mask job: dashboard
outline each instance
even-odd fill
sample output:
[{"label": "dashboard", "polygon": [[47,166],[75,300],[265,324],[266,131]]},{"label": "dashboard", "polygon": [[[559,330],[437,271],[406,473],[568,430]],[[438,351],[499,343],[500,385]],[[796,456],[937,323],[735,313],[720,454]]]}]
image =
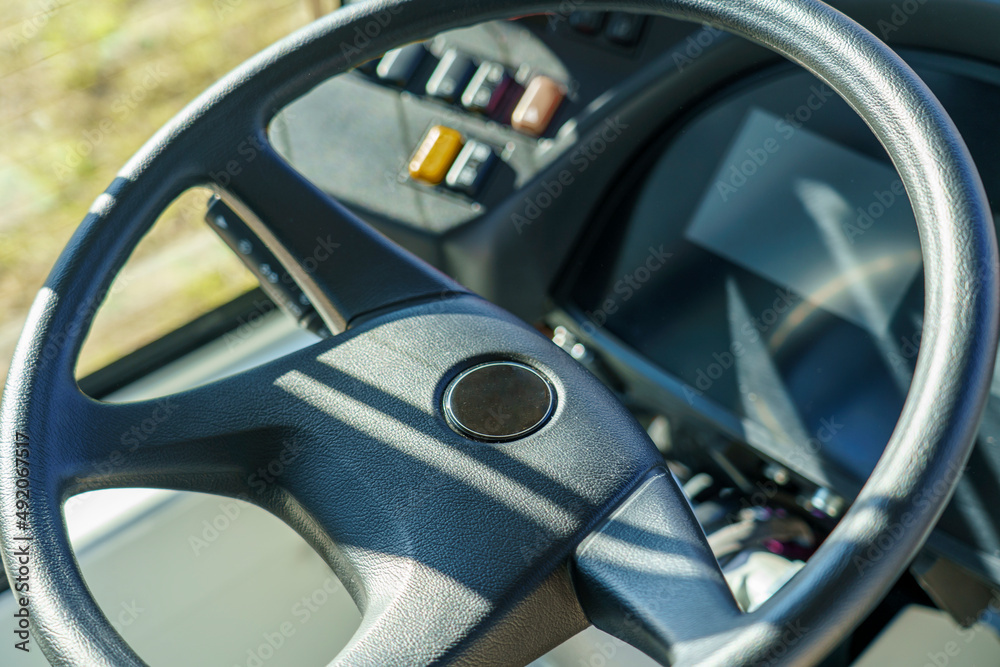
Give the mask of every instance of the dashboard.
[{"label": "dashboard", "polygon": [[[319,85],[280,113],[268,129],[275,147],[297,170],[393,239],[516,315],[556,330],[559,343],[606,381],[638,415],[666,419],[665,453],[718,465],[747,480],[761,476],[780,481],[809,513],[833,520],[851,501],[876,463],[897,421],[912,375],[923,326],[923,268],[916,228],[905,190],[883,149],[855,113],[822,82],[759,48],[711,28],[622,13],[577,12],[493,23],[438,35]],[[834,2],[890,42],[939,96],[970,146],[995,211],[1000,209],[1000,49],[983,15],[1000,16],[996,3],[959,0],[904,13],[889,2]],[[996,381],[977,448],[958,493],[927,548],[984,580],[1000,585],[1000,386]]]},{"label": "dashboard", "polygon": [[[764,426],[778,440],[815,450],[828,474],[860,482],[868,477],[893,429],[911,379],[923,327],[923,272],[917,228],[901,181],[869,130],[842,100],[808,74],[778,66],[703,106],[687,123],[662,137],[643,159],[641,168],[592,232],[589,247],[574,261],[566,300],[584,314],[583,327],[601,326],[683,382],[687,402],[711,401],[731,413]],[[1000,106],[997,73],[981,67],[970,77],[967,64],[945,57],[908,53],[922,78],[938,91],[985,166],[1000,152],[996,132],[980,109]],[[1000,196],[1000,184],[988,166],[983,169],[990,193]],[[652,252],[670,257],[650,272]]]}]

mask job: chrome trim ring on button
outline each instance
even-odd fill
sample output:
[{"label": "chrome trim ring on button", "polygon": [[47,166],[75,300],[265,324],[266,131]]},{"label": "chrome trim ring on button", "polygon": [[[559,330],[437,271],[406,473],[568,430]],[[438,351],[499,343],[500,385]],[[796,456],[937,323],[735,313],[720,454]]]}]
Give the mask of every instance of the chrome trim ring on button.
[{"label": "chrome trim ring on button", "polygon": [[[448,386],[443,399],[443,410],[448,424],[460,434],[478,440],[490,442],[503,442],[522,438],[538,430],[549,421],[555,409],[556,395],[554,386],[543,374],[525,364],[509,361],[499,361],[480,364],[462,372]],[[462,397],[464,388],[474,392],[479,389],[468,384],[475,374],[490,370],[496,370],[499,366],[518,370],[533,386],[521,385],[525,391],[538,393],[538,401],[525,407],[538,415],[515,414],[517,406],[512,405],[504,406],[500,404],[502,400],[515,398],[510,392],[518,388],[513,386],[486,388],[486,394],[477,398],[493,402],[497,407],[486,410],[475,404],[477,395]],[[514,420],[505,431],[503,422],[508,415]],[[464,401],[472,401],[472,406],[463,405]],[[488,412],[490,416],[483,420],[484,412]],[[489,397],[490,388],[496,393]],[[491,423],[496,426],[489,429]],[[532,375],[527,376],[524,370]]]}]

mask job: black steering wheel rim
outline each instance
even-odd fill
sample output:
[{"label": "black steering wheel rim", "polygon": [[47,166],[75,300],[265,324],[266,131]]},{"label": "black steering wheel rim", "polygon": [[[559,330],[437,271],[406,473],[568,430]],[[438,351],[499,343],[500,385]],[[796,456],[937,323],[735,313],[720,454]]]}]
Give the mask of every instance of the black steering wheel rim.
[{"label": "black steering wheel rim", "polygon": [[[640,434],[618,407],[591,420],[592,431],[621,436],[632,459],[616,468],[614,477],[571,523],[540,571],[547,583],[576,543],[575,582],[588,619],[661,660],[689,664],[811,663],[819,659],[869,611],[919,549],[951,495],[972,446],[992,374],[998,330],[998,261],[992,219],[978,175],[960,136],[935,98],[903,62],[870,34],[831,8],[811,0],[727,2],[720,0],[649,0],[625,2],[573,2],[573,8],[645,11],[716,25],[773,49],[822,78],[862,116],[885,147],[904,181],[917,220],[926,270],[925,332],[911,390],[887,450],[852,509],[799,575],[755,614],[721,615],[720,624],[708,634],[677,620],[680,602],[691,599],[674,578],[623,569],[620,527],[639,521],[652,536],[658,531],[690,547],[698,578],[721,591],[717,564],[699,561],[704,535],[651,517],[661,510],[690,521],[690,514]],[[613,401],[506,316],[463,294],[464,290],[362,226],[294,176],[267,147],[266,125],[278,110],[323,80],[403,43],[476,22],[560,8],[558,2],[413,0],[354,5],[311,25],[250,60],[197,99],[141,150],[92,208],[36,300],[10,372],[2,406],[3,452],[0,467],[0,540],[7,569],[16,573],[18,444],[29,433],[32,450],[30,528],[34,541],[33,621],[39,643],[52,664],[141,665],[89,596],[68,546],[60,505],[73,492],[116,485],[123,477],[87,475],[71,452],[74,434],[87,441],[87,428],[72,425],[78,414],[108,415],[79,393],[73,377],[75,362],[94,311],[128,256],[162,209],[187,188],[209,182],[212,174],[230,173],[233,183],[218,190],[277,252],[334,329],[351,329],[323,353],[335,356],[348,344],[404,318],[429,318],[456,336],[489,322],[510,337],[508,341],[493,340],[491,350],[548,371],[562,389]],[[257,196],[276,184],[306,203],[295,210],[300,217],[341,215],[345,238],[393,265],[392,276],[381,276],[349,261],[314,275],[300,266],[306,239],[289,228],[271,229],[284,203]],[[441,646],[420,645],[409,654],[380,653],[371,639],[400,626],[374,621],[340,659],[346,664],[428,664],[494,657],[497,647],[477,640],[494,626],[487,613],[460,642],[441,629]],[[188,461],[156,457],[133,479],[170,487],[154,473],[152,462],[186,482],[212,483],[220,493],[239,494],[240,488],[221,454],[210,473],[194,473]],[[376,586],[361,583],[348,588],[374,618],[389,618]],[[283,516],[316,545],[323,544],[316,516],[298,511]],[[260,154],[230,169],[234,149],[249,142]],[[333,566],[353,558],[332,548],[321,552]],[[260,503],[278,514],[286,498],[276,494]],[[525,589],[559,588],[524,575]],[[567,620],[556,625],[566,631],[579,626],[579,617]],[[375,26],[361,44],[355,30]],[[511,603],[513,609],[533,599],[527,594]],[[609,517],[587,541],[579,539]],[[545,444],[545,428],[531,442]],[[470,349],[465,364],[483,352]],[[803,631],[789,640],[792,625]],[[356,271],[367,280],[349,281]],[[654,604],[673,595],[681,600]]]}]

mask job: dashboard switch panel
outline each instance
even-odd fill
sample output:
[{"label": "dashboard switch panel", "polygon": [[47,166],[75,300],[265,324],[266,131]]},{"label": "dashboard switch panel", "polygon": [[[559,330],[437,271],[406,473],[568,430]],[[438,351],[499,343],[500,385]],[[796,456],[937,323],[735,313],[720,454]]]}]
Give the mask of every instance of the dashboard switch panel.
[{"label": "dashboard switch panel", "polygon": [[550,124],[555,114],[565,97],[565,91],[559,83],[546,76],[537,76],[532,79],[519,103],[512,114],[511,123],[514,129],[533,136],[539,136],[543,134]]},{"label": "dashboard switch panel", "polygon": [[406,86],[427,54],[425,47],[418,43],[391,50],[380,61],[376,69],[377,76],[384,81],[401,87]]},{"label": "dashboard switch panel", "polygon": [[429,185],[437,185],[442,182],[456,160],[463,146],[462,135],[456,130],[440,125],[436,125],[429,130],[413,157],[409,165],[409,175],[414,180]]}]

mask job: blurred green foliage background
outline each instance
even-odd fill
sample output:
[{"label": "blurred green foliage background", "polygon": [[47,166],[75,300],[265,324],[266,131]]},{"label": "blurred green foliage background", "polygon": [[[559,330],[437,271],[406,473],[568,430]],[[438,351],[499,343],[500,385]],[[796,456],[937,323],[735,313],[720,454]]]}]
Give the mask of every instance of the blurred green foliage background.
[{"label": "blurred green foliage background", "polygon": [[[204,89],[248,57],[340,3],[327,0],[4,0],[0,28],[0,337],[0,381],[4,376],[27,311],[60,251],[95,199],[112,180],[117,170],[161,126]],[[127,266],[120,285],[100,314],[81,361],[80,374],[86,374],[251,288],[254,282],[201,220],[205,193],[178,202],[153,231]]]}]

